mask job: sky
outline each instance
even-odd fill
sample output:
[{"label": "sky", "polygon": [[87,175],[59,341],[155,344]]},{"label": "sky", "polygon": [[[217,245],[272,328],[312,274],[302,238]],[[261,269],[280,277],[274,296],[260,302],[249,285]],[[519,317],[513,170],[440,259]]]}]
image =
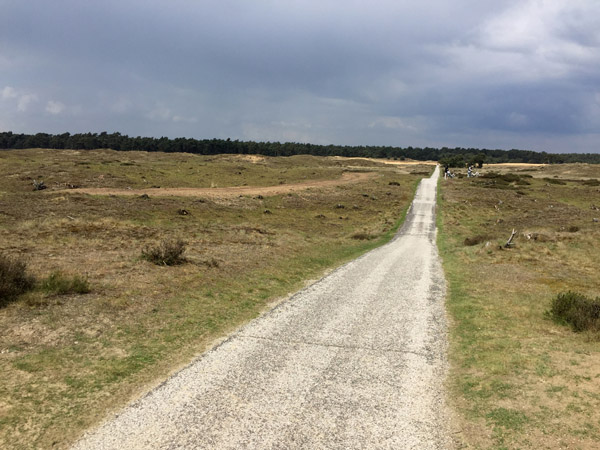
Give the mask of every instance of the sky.
[{"label": "sky", "polygon": [[322,144],[515,149],[555,152],[600,152],[600,0],[587,0],[203,0],[0,0],[0,130],[19,133],[114,132],[135,136],[213,138]]}]

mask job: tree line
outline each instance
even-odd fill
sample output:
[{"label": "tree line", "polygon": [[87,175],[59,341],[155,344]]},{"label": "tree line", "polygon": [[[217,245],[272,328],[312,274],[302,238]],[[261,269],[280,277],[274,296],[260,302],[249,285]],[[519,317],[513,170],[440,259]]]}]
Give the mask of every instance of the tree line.
[{"label": "tree line", "polygon": [[121,151],[181,152],[206,155],[225,154],[259,154],[267,156],[289,156],[303,154],[318,156],[336,156],[396,159],[433,160],[452,167],[463,167],[467,165],[481,166],[485,163],[545,163],[554,164],[579,162],[600,164],[600,154],[555,153],[539,152],[527,150],[499,150],[468,148],[452,148],[373,146],[316,145],[308,143],[239,141],[239,140],[175,138],[131,137],[117,132],[85,133],[74,134],[66,133],[53,135],[45,133],[29,134],[19,134],[10,132],[0,132],[0,149],[14,149],[37,148],[86,150],[105,148]]}]

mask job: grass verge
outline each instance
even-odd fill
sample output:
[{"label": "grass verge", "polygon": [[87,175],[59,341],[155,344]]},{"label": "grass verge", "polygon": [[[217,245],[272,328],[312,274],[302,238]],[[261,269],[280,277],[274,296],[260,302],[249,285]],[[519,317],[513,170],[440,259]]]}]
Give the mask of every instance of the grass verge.
[{"label": "grass verge", "polygon": [[[442,180],[440,184],[438,225],[440,230],[438,243],[449,285],[447,304],[450,319],[451,401],[458,414],[462,431],[459,436],[462,446],[469,448],[596,448],[600,438],[600,351],[597,332],[575,333],[569,328],[550,320],[547,313],[555,297],[561,292],[575,291],[591,298],[597,297],[599,292],[597,269],[600,265],[598,211],[594,202],[599,189],[586,182],[587,176],[598,178],[600,167],[580,165],[560,166],[528,168],[526,176],[518,168],[502,169],[501,184],[496,176],[486,178]],[[514,228],[517,234],[511,249],[503,247]],[[549,174],[559,182],[548,183]]]}]

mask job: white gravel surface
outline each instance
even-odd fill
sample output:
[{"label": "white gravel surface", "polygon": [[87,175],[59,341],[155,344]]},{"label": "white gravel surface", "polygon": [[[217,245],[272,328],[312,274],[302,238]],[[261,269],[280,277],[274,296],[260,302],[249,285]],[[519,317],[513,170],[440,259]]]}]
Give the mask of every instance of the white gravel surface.
[{"label": "white gravel surface", "polygon": [[78,442],[73,449],[283,449],[306,448],[358,449],[377,448],[402,449],[451,449],[443,383],[447,368],[446,354],[445,283],[435,243],[435,193],[439,171],[437,167],[433,177],[422,181],[401,232],[393,241],[345,265],[242,328],[223,343],[207,352],[192,364]]}]

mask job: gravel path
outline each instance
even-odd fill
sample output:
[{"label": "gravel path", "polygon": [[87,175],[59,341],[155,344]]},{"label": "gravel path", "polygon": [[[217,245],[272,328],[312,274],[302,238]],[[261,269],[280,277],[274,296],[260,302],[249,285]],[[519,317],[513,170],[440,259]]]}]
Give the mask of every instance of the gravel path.
[{"label": "gravel path", "polygon": [[446,372],[446,329],[444,303],[445,283],[435,244],[435,190],[439,171],[437,167],[432,177],[421,182],[405,224],[397,238],[335,271],[247,325],[226,340],[75,445],[74,449],[174,449],[185,448],[240,449],[348,448],[431,449],[451,448],[443,384]]}]

